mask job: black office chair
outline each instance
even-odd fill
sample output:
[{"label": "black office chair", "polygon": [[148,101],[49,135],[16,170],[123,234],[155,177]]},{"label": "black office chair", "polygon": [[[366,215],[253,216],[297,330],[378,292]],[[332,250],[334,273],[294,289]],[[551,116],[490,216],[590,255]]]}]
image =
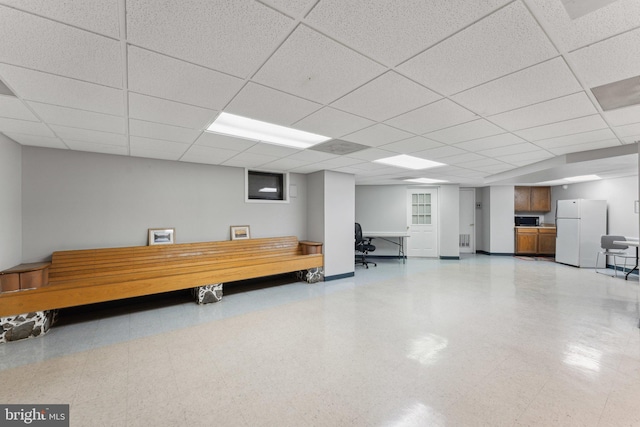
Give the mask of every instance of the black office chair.
[{"label": "black office chair", "polygon": [[366,255],[370,252],[375,251],[376,247],[373,245],[371,243],[372,238],[367,238],[363,237],[362,229],[360,223],[355,223],[355,251],[356,249],[355,263],[364,265],[367,269],[369,264],[372,264],[377,267],[377,264],[366,260]]}]

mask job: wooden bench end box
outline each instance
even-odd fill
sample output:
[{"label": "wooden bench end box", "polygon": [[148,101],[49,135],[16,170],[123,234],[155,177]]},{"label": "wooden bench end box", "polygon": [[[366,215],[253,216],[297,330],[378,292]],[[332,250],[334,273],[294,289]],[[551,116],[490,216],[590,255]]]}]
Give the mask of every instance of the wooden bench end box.
[{"label": "wooden bench end box", "polygon": [[[128,247],[61,251],[53,253],[51,263],[39,263],[36,270],[29,270],[31,278],[25,277],[25,285],[38,274],[45,282],[32,289],[15,290],[15,278],[5,280],[12,286],[9,292],[4,292],[5,275],[28,273],[16,267],[0,273],[3,286],[0,296],[0,325],[14,324],[17,319],[24,321],[34,313],[43,313],[47,318],[47,312],[63,308],[154,294],[191,288],[196,301],[200,304],[219,301],[222,297],[222,283],[295,272],[299,279],[312,283],[322,280],[324,260],[321,249],[322,243],[298,241],[296,237],[277,237],[240,240]],[[7,329],[0,330],[0,342],[24,338],[25,331],[6,338]],[[54,318],[50,314],[48,320],[49,325]],[[41,329],[38,333],[47,332]]]}]

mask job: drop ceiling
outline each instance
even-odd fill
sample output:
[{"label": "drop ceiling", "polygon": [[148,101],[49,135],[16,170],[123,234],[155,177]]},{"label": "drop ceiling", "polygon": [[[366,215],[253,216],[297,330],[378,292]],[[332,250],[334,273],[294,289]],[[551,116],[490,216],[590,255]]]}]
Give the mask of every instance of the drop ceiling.
[{"label": "drop ceiling", "polygon": [[[558,179],[563,170],[576,174],[602,173],[606,177],[637,174],[636,141],[640,140],[640,104],[603,110],[591,89],[640,77],[640,0],[590,0],[588,7],[577,9],[567,0],[470,1],[314,0],[197,0],[193,2],[137,0],[70,0],[65,2],[0,0],[0,133],[22,145],[298,173],[332,170],[356,175],[357,184],[396,184],[407,178],[431,178],[472,186],[519,182],[534,183]],[[329,136],[344,146],[350,143],[362,145],[358,151],[294,149],[204,132],[222,111]],[[438,161],[446,166],[417,171],[379,164],[373,161],[402,154]]]}]

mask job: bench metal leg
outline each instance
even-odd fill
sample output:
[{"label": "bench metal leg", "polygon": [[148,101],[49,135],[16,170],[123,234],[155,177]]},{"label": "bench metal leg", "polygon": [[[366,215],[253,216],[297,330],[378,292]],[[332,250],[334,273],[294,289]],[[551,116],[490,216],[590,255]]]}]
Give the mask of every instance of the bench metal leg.
[{"label": "bench metal leg", "polygon": [[38,311],[17,315],[4,317],[0,317],[0,343],[20,340],[44,335],[49,330],[51,326],[57,319],[58,310],[49,310],[45,311]]},{"label": "bench metal leg", "polygon": [[217,302],[221,300],[223,295],[223,284],[221,283],[219,284],[210,284],[194,288],[193,288],[192,292],[198,304],[204,304]]}]

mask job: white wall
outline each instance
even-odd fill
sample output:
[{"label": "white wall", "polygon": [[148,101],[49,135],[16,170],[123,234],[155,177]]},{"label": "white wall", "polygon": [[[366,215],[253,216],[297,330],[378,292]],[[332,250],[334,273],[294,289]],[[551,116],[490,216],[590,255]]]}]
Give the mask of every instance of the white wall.
[{"label": "white wall", "polygon": [[570,184],[566,190],[560,186],[552,187],[551,191],[552,203],[552,211],[545,215],[545,222],[555,223],[555,209],[557,200],[574,199],[588,199],[607,200],[608,209],[607,228],[609,234],[639,237],[639,217],[634,211],[634,203],[638,198],[638,176],[630,176],[621,178],[601,180],[574,184]]},{"label": "white wall", "polygon": [[21,263],[22,257],[22,200],[21,196],[22,168],[22,147],[0,133],[0,271],[12,267]]},{"label": "white wall", "polygon": [[147,245],[147,228],[172,227],[176,229],[176,241],[180,243],[230,239],[230,225],[250,225],[252,237],[296,236],[300,239],[307,239],[307,180],[305,175],[290,174],[291,184],[297,185],[297,197],[287,204],[244,203],[244,169],[101,154],[29,147],[23,147],[23,211],[23,263],[47,259],[54,250]]},{"label": "white wall", "polygon": [[459,247],[459,234],[460,200],[459,185],[444,185],[439,187],[439,253],[439,257],[452,257],[456,258],[460,256]]},{"label": "white wall", "polygon": [[325,219],[325,276],[330,277],[354,273],[354,233],[355,211],[355,175],[329,171],[325,171],[324,193],[325,201],[324,215]]},{"label": "white wall", "polygon": [[489,189],[489,204],[490,208],[489,217],[489,241],[484,244],[489,247],[488,252],[495,254],[514,254],[514,186],[491,186]]}]

